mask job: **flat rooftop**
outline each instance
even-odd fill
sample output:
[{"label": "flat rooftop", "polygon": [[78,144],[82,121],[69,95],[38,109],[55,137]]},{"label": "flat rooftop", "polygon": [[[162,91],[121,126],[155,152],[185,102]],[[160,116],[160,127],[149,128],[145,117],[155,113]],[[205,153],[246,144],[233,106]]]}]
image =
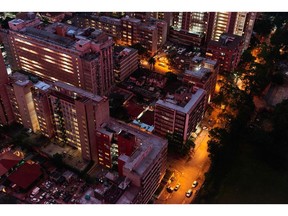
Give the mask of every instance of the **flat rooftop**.
[{"label": "flat rooftop", "polygon": [[227,47],[225,48],[233,49],[238,48],[242,41],[243,41],[243,37],[241,36],[236,35],[227,33],[224,33],[220,35],[219,41],[213,41],[213,40],[208,43],[208,48],[211,45],[222,47]]},{"label": "flat rooftop", "polygon": [[124,17],[123,16],[122,20],[125,20],[136,23],[141,23],[141,20],[140,19],[132,18],[128,16]]},{"label": "flat rooftop", "polygon": [[195,78],[199,80],[204,80],[210,76],[208,76],[211,72],[211,70],[206,68],[202,68],[204,67],[201,68],[197,70],[185,70],[185,74]]},{"label": "flat rooftop", "polygon": [[137,50],[133,48],[124,46],[114,46],[114,56],[119,56],[128,55],[132,53],[137,52]]},{"label": "flat rooftop", "polygon": [[179,105],[177,105],[177,101],[176,101],[172,99],[159,99],[156,103],[156,105],[158,105],[175,110],[186,114],[190,113],[193,109],[198,103],[205,94],[205,90],[201,89],[197,89],[197,91],[193,94],[192,94],[191,98],[184,107]]},{"label": "flat rooftop", "polygon": [[105,16],[100,16],[99,19],[99,21],[111,24],[118,25],[120,26],[121,24],[121,20],[116,18]]},{"label": "flat rooftop", "polygon": [[66,83],[60,82],[61,81],[56,81],[55,83],[54,81],[54,86],[55,86],[68,90],[72,92],[74,92],[80,95],[81,96],[88,98],[94,101],[99,102],[103,100],[103,97],[96,95],[92,93],[88,92],[84,90],[73,86]]},{"label": "flat rooftop", "polygon": [[35,84],[34,85],[35,87],[44,91],[48,90],[48,89],[52,86],[46,83],[41,81],[39,81]]},{"label": "flat rooftop", "polygon": [[72,39],[66,37],[60,36],[46,30],[38,29],[37,29],[33,27],[27,27],[23,34],[38,38],[39,39],[61,46],[68,48],[72,47],[75,43],[76,41]]},{"label": "flat rooftop", "polygon": [[125,191],[122,195],[118,200],[116,204],[130,204],[134,202],[132,201],[136,198],[140,191],[140,188],[132,185],[133,186],[131,186],[125,190]]},{"label": "flat rooftop", "polygon": [[194,56],[191,60],[192,63],[201,63],[203,62],[205,64],[216,65],[217,61],[215,60],[214,60],[207,58],[199,56]]},{"label": "flat rooftop", "polygon": [[125,162],[124,168],[128,169],[140,176],[142,176],[148,168],[149,167],[154,163],[155,159],[167,144],[167,140],[159,137],[158,136],[141,131],[138,129],[117,121],[115,120],[111,120],[107,125],[107,126],[119,128],[128,132],[136,136],[136,141],[139,145],[137,149],[133,152],[131,156],[129,157],[125,155],[120,155],[119,158],[120,159],[124,160]]}]

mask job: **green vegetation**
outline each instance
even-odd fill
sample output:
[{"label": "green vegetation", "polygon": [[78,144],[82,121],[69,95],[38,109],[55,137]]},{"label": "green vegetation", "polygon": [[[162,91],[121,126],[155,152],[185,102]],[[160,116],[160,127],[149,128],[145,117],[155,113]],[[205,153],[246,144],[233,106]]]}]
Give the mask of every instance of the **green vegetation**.
[{"label": "green vegetation", "polygon": [[137,44],[133,44],[131,47],[138,50],[138,54],[141,55],[147,55],[147,49],[140,44],[141,43],[135,43]]},{"label": "green vegetation", "polygon": [[148,61],[148,62],[150,66],[150,70],[154,70],[155,69],[155,65],[156,61],[154,57],[151,57]]},{"label": "green vegetation", "polygon": [[[233,73],[224,75],[223,80],[219,81],[221,87],[219,93],[214,99],[214,104],[223,108],[222,113],[218,116],[221,121],[225,123],[223,128],[215,128],[210,131],[210,140],[208,144],[209,157],[211,158],[211,166],[209,171],[206,175],[206,180],[205,185],[199,193],[196,203],[239,203],[243,204],[264,203],[287,203],[288,197],[288,187],[287,183],[288,177],[288,100],[285,100],[276,106],[274,110],[255,113],[252,97],[257,96],[262,96],[264,90],[270,82],[280,85],[284,83],[285,80],[283,75],[277,66],[280,61],[286,58],[286,54],[280,53],[280,48],[285,47],[287,34],[286,30],[282,28],[270,17],[263,20],[269,19],[270,21],[265,23],[260,20],[255,25],[255,31],[262,36],[268,36],[275,25],[279,28],[271,38],[271,45],[257,42],[253,43],[248,50],[244,52],[240,63],[237,69]],[[236,85],[238,77],[242,80],[244,88],[241,91]],[[257,47],[258,54],[257,59],[251,55],[251,51]]]},{"label": "green vegetation", "polygon": [[191,140],[189,139],[185,142],[183,142],[183,136],[176,133],[170,134],[172,133],[168,133],[166,137],[168,141],[168,152],[174,154],[176,153],[177,155],[184,156],[188,155],[191,149],[194,149],[195,145],[195,143]]},{"label": "green vegetation", "polygon": [[269,35],[272,30],[274,26],[274,25],[269,17],[265,17],[262,19],[257,19],[255,22],[253,31],[254,31],[258,34],[265,37]]},{"label": "green vegetation", "polygon": [[125,100],[124,96],[118,93],[111,93],[109,97],[110,115],[114,118],[116,118],[126,122],[127,122],[131,119],[130,118],[126,108],[123,105],[123,104]]},{"label": "green vegetation", "polygon": [[[232,132],[235,127],[232,123],[229,132],[225,129],[215,129],[211,131],[210,135],[212,139],[209,144],[209,149],[212,165],[210,172],[206,176],[206,184],[199,196],[198,203],[258,203],[287,203],[288,197],[288,187],[287,183],[288,177],[288,138],[288,100],[284,100],[281,104],[278,104],[273,112],[269,113],[266,112],[258,114],[257,118],[261,119],[259,123],[254,125],[249,124],[243,127],[238,127],[238,134]],[[272,130],[267,130],[263,125],[267,120],[273,125]]]}]

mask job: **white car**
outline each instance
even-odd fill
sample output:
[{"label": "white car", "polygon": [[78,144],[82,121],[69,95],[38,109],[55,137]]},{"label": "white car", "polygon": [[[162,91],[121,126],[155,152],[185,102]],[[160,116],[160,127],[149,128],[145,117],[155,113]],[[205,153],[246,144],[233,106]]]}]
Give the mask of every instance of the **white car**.
[{"label": "white car", "polygon": [[176,191],[180,188],[181,184],[179,183],[175,185],[177,186],[174,187],[174,191]]},{"label": "white car", "polygon": [[196,182],[195,180],[192,185],[192,188],[195,188],[198,184],[197,180]]},{"label": "white car", "polygon": [[188,198],[192,196],[192,189],[188,189],[190,190],[186,191],[186,195],[185,193],[186,197],[188,197]]}]

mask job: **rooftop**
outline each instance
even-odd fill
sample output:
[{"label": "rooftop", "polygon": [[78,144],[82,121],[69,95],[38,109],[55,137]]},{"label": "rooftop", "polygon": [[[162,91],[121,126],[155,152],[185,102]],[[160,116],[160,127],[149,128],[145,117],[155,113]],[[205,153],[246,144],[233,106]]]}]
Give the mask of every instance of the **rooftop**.
[{"label": "rooftop", "polygon": [[197,56],[194,56],[191,60],[192,63],[200,64],[201,63],[213,65],[216,65],[217,61],[215,60],[214,60],[207,58],[199,56],[195,55]]},{"label": "rooftop", "polygon": [[135,173],[136,173],[140,176],[142,176],[149,166],[154,163],[155,159],[155,158],[165,145],[167,145],[167,140],[164,139],[154,135],[146,133],[128,125],[124,124],[120,122],[116,122],[115,120],[112,120],[107,124],[111,127],[116,127],[129,132],[130,133],[136,136],[136,139],[139,144],[139,146],[129,158],[125,155],[124,155],[119,156],[119,159],[125,160],[126,164],[124,166],[124,168],[131,170]]},{"label": "rooftop", "polygon": [[99,19],[99,21],[111,24],[117,25],[121,25],[121,20],[116,18],[105,16],[100,16]]},{"label": "rooftop", "polygon": [[80,199],[79,202],[82,204],[102,204],[102,202],[94,197],[94,190],[91,188],[89,188],[83,195]]},{"label": "rooftop", "polygon": [[243,37],[241,36],[236,35],[227,33],[224,33],[220,35],[219,41],[211,41],[208,43],[208,47],[212,45],[213,46],[228,47],[226,48],[233,49],[238,48],[243,40]]},{"label": "rooftop", "polygon": [[151,31],[157,29],[156,25],[146,24],[148,23],[142,23],[142,26],[141,24],[140,28],[150,30]]},{"label": "rooftop", "polygon": [[114,56],[120,58],[118,57],[128,56],[133,53],[137,52],[137,50],[133,48],[129,47],[121,46],[114,46]]},{"label": "rooftop", "polygon": [[202,68],[194,70],[185,70],[185,75],[188,75],[202,81],[203,80],[207,79],[209,76],[210,73],[211,75],[211,70],[206,68],[203,68],[202,66]]},{"label": "rooftop", "polygon": [[131,186],[125,190],[125,191],[119,199],[118,198],[117,204],[130,204],[134,202],[132,201],[136,198],[140,191],[140,188],[132,185],[133,186]]},{"label": "rooftop", "polygon": [[40,81],[39,81],[35,84],[34,85],[35,87],[44,91],[45,91],[51,87],[52,86],[44,82]]},{"label": "rooftop", "polygon": [[85,97],[94,101],[99,102],[103,100],[103,97],[101,97],[92,93],[88,92],[84,90],[73,86],[59,81],[56,81],[53,85],[57,87],[59,87],[75,93],[80,95],[81,96]]},{"label": "rooftop", "polygon": [[73,44],[74,46],[75,40],[65,37],[55,34],[46,30],[39,29],[32,27],[27,27],[26,29],[23,33],[27,35],[32,36],[37,38],[48,42],[51,43],[68,48],[72,47]]},{"label": "rooftop", "polygon": [[28,189],[42,174],[41,168],[40,165],[36,164],[30,164],[26,163],[21,166],[8,177],[8,178],[10,181],[18,186],[23,189]]},{"label": "rooftop", "polygon": [[197,104],[205,94],[205,90],[201,89],[197,89],[197,91],[193,94],[191,96],[190,100],[183,106],[177,105],[178,103],[174,98],[168,99],[170,98],[162,99],[164,100],[160,99],[156,102],[156,105],[158,105],[172,109],[186,114],[190,113]]},{"label": "rooftop", "polygon": [[141,20],[140,19],[132,18],[128,16],[126,16],[121,19],[124,20],[125,20],[139,24],[137,23],[141,23]]},{"label": "rooftop", "polygon": [[21,160],[21,158],[16,155],[15,155],[11,152],[6,152],[6,153],[0,156],[0,177],[6,173],[12,168],[18,164]]}]

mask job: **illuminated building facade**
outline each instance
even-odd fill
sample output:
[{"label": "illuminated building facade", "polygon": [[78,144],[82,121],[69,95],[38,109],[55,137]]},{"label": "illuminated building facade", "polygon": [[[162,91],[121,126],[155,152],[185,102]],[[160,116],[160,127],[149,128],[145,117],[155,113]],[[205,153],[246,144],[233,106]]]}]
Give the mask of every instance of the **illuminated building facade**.
[{"label": "illuminated building facade", "polygon": [[207,31],[206,42],[209,42],[211,40],[218,41],[220,37],[221,34],[226,33],[234,34],[239,36],[243,36],[244,38],[244,44],[243,49],[247,49],[249,45],[257,13],[255,12],[209,12],[208,26]]},{"label": "illuminated building facade", "polygon": [[67,84],[60,82],[54,82],[52,90],[49,94],[49,97],[56,139],[59,141],[74,147],[81,149],[82,157],[87,160],[92,160],[97,161],[96,134],[96,130],[101,124],[109,119],[109,103],[107,98],[104,98]]},{"label": "illuminated building facade", "polygon": [[207,46],[206,57],[217,61],[219,65],[219,71],[221,72],[225,71],[227,72],[231,72],[236,68],[240,61],[244,44],[244,41],[242,36],[232,35],[234,34],[223,33],[220,37],[219,41],[210,41]]},{"label": "illuminated building facade", "polygon": [[196,130],[196,126],[200,123],[204,115],[206,98],[205,96],[206,94],[205,90],[191,87],[181,87],[172,95],[167,95],[164,99],[160,99],[156,102],[155,106],[154,117],[155,133],[164,137],[168,134],[174,134],[182,137],[184,142],[189,138],[190,134]]},{"label": "illuminated building facade", "polygon": [[132,74],[133,72],[137,70],[139,63],[139,59],[138,52],[136,49],[120,46],[114,46],[113,58],[114,60],[114,66],[115,82],[120,82],[122,81]]},{"label": "illuminated building facade", "polygon": [[3,58],[2,53],[0,53],[0,124],[3,125],[7,125],[11,124],[14,120],[14,116],[9,98],[7,92],[5,85],[9,82],[8,75],[6,70],[5,65]]},{"label": "illuminated building facade", "polygon": [[217,63],[217,61],[201,57],[196,56],[192,58],[192,59],[189,66],[189,70],[186,70],[184,74],[183,81],[191,84],[196,87],[204,89],[206,92],[206,104],[209,104],[214,95],[218,72],[219,72],[219,66]]},{"label": "illuminated building facade", "polygon": [[35,132],[39,131],[45,136],[49,138],[55,137],[58,142],[69,145],[81,150],[83,159],[97,161],[96,136],[96,129],[104,122],[109,120],[109,103],[107,98],[98,96],[94,94],[68,84],[61,82],[44,82],[37,79],[32,79],[25,75],[15,71],[10,77],[10,83],[6,85],[16,121],[21,124],[26,128],[30,128]]},{"label": "illuminated building facade", "polygon": [[33,132],[37,132],[39,129],[39,123],[37,117],[32,95],[31,89],[33,85],[33,83],[29,80],[27,76],[17,72],[10,76],[10,81],[6,86],[7,91],[15,118],[16,122],[24,126],[25,128],[32,129]]},{"label": "illuminated building facade", "polygon": [[124,193],[117,201],[118,204],[139,203],[148,203],[159,186],[161,181],[164,176],[166,168],[167,152],[167,148],[168,144],[166,140],[151,134],[146,133],[122,123],[111,120],[103,125],[97,131],[97,139],[98,157],[99,164],[101,164],[107,168],[111,168],[113,165],[117,165],[119,174],[127,183]]},{"label": "illuminated building facade", "polygon": [[110,88],[114,84],[112,50],[113,42],[111,38],[101,31],[90,28],[86,29],[81,29],[61,23],[56,23],[46,26],[41,24],[39,20],[37,18],[29,20],[15,19],[9,22],[9,30],[2,30],[1,34],[9,59],[9,61],[13,70],[24,70],[48,80],[65,82],[84,89],[98,95],[103,95],[109,92]]}]

